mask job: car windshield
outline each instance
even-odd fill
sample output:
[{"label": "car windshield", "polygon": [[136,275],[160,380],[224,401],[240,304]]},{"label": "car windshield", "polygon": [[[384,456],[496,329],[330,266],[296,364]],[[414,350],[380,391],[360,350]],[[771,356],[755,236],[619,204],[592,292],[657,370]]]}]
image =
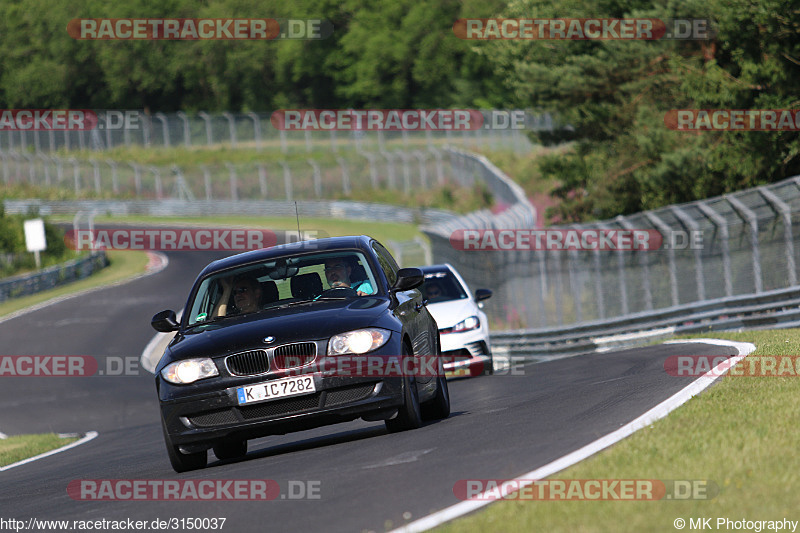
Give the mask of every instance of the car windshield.
[{"label": "car windshield", "polygon": [[468,297],[464,289],[457,279],[451,272],[445,271],[429,272],[424,274],[424,283],[420,290],[429,303],[434,303],[453,300],[464,299]]},{"label": "car windshield", "polygon": [[376,277],[362,253],[353,251],[340,251],[298,256],[288,256],[257,263],[253,263],[211,275],[203,279],[189,307],[188,326],[200,325],[229,317],[259,312],[268,309],[331,299],[351,298],[375,294],[377,290]]}]

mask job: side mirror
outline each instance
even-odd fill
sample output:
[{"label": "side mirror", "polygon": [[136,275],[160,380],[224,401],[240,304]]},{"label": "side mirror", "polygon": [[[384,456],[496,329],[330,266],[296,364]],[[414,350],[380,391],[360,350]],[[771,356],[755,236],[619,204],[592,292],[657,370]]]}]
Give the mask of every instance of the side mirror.
[{"label": "side mirror", "polygon": [[422,272],[419,268],[403,268],[398,270],[397,275],[397,279],[393,286],[389,289],[392,291],[403,291],[416,288],[422,285],[424,281],[424,276]]},{"label": "side mirror", "polygon": [[165,310],[154,315],[151,321],[151,325],[156,331],[168,333],[168,332],[177,331],[179,328],[175,312],[171,310]]},{"label": "side mirror", "polygon": [[484,300],[485,300],[491,297],[493,293],[491,290],[487,289],[478,289],[475,294],[475,300],[478,302]]}]

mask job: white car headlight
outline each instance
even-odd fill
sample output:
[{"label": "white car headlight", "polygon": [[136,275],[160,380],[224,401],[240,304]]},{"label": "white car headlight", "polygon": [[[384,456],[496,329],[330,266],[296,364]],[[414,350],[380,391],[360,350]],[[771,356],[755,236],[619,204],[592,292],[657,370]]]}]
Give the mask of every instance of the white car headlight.
[{"label": "white car headlight", "polygon": [[165,367],[161,372],[162,377],[168,381],[175,384],[188,384],[203,379],[219,375],[217,368],[211,359],[207,358],[201,359],[190,359],[173,362]]},{"label": "white car headlight", "polygon": [[471,316],[460,322],[451,328],[446,328],[440,332],[446,334],[449,333],[455,333],[473,330],[480,328],[480,322],[477,316]]},{"label": "white car headlight", "polygon": [[377,328],[368,328],[335,335],[330,339],[328,346],[328,355],[359,354],[367,353],[374,350],[382,346],[388,341],[391,334],[389,331]]}]

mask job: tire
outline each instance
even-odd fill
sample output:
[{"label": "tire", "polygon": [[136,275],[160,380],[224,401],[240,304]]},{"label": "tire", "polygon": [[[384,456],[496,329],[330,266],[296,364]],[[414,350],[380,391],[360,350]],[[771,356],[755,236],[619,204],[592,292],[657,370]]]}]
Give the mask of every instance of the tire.
[{"label": "tire", "polygon": [[483,375],[494,375],[493,358],[490,354],[489,358],[489,362],[485,363]]},{"label": "tire", "polygon": [[[404,401],[397,414],[394,418],[385,421],[386,428],[390,433],[394,433],[418,428],[422,426],[422,418],[416,381],[413,376],[405,376],[403,379],[403,389]],[[403,347],[403,355],[413,355],[411,350],[405,344]]]},{"label": "tire", "polygon": [[188,454],[182,453],[172,442],[166,430],[163,420],[162,421],[162,429],[170,462],[174,470],[178,473],[201,469],[207,465],[207,451]]},{"label": "tire", "polygon": [[423,404],[421,408],[422,415],[424,420],[437,420],[446,419],[450,413],[450,401],[448,384],[441,359],[441,352],[440,347],[437,342],[437,354],[439,361],[438,369],[439,375],[437,378],[437,388],[435,397],[431,400]]},{"label": "tire", "polygon": [[450,413],[450,400],[447,380],[445,376],[439,376],[437,379],[437,389],[436,396],[431,400],[422,405],[422,415],[424,420],[437,420],[446,419]]},{"label": "tire", "polygon": [[229,439],[214,446],[213,449],[214,453],[219,460],[226,460],[237,459],[246,455],[247,451],[247,440],[241,440]]}]

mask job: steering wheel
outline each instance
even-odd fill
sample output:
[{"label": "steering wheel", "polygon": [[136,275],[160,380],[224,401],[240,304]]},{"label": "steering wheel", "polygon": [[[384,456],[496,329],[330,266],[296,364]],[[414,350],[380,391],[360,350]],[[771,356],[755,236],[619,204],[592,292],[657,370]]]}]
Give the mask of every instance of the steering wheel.
[{"label": "steering wheel", "polygon": [[320,297],[331,296],[343,297],[358,296],[357,291],[351,287],[343,286],[335,286],[330,288],[323,291],[320,295]]}]

